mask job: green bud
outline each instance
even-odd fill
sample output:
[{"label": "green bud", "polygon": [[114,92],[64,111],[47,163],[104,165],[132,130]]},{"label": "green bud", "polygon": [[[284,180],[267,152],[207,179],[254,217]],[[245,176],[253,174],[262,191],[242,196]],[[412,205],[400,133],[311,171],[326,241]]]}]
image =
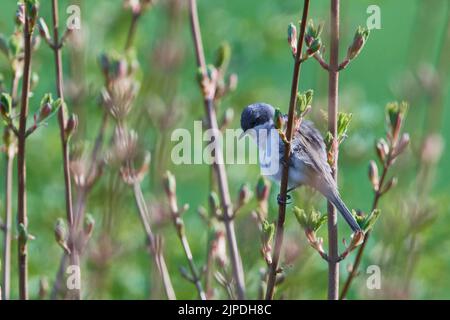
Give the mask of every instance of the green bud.
[{"label": "green bud", "polygon": [[284,122],[284,117],[282,113],[279,108],[276,108],[274,116],[274,120],[275,128],[278,129],[282,129]]},{"label": "green bud", "polygon": [[214,192],[211,192],[209,195],[209,204],[212,211],[215,212],[220,209],[220,203],[218,195]]},{"label": "green bud", "polygon": [[219,48],[217,52],[216,61],[215,66],[223,71],[225,71],[228,67],[229,63],[231,59],[231,48],[228,42],[223,42]]},{"label": "green bud", "polygon": [[369,29],[361,27],[358,27],[354,37],[353,42],[348,49],[347,56],[348,59],[351,60],[355,58],[359,55],[365,44],[367,40],[370,33]]},{"label": "green bud", "polygon": [[398,134],[404,118],[408,109],[408,103],[404,102],[403,102],[399,104],[398,102],[395,102],[387,104],[386,109],[387,117],[389,125],[393,134],[393,136],[396,132]]},{"label": "green bud", "polygon": [[317,26],[315,26],[313,20],[310,20],[307,27],[306,31],[306,35],[311,38],[314,39],[315,39],[319,38],[323,30],[323,26],[324,25],[320,24]]},{"label": "green bud", "polygon": [[308,56],[312,56],[318,52],[321,48],[322,46],[322,42],[320,38],[319,38],[312,40],[307,51]]},{"label": "green bud", "polygon": [[2,93],[0,97],[0,109],[1,115],[5,118],[10,116],[11,115],[12,103],[12,99],[10,95],[6,93]]},{"label": "green bud", "polygon": [[41,100],[41,106],[48,103],[48,104],[52,104],[53,102],[53,98],[51,93],[46,93]]},{"label": "green bud", "polygon": [[26,15],[28,18],[29,25],[30,31],[32,31],[36,23],[38,14],[39,6],[39,1],[37,0],[25,0],[26,14]]},{"label": "green bud", "polygon": [[373,228],[373,227],[379,216],[381,212],[379,209],[376,209],[373,211],[368,215],[362,214],[357,214],[353,209],[352,214],[353,215],[358,224],[365,233]]},{"label": "green bud", "polygon": [[262,176],[258,179],[258,180],[256,188],[256,196],[259,202],[260,201],[265,201],[268,199],[270,191],[270,183],[267,179]]},{"label": "green bud", "polygon": [[266,220],[264,220],[262,224],[262,232],[263,230],[262,239],[264,244],[269,244],[272,242],[275,232],[275,223],[270,223]]}]

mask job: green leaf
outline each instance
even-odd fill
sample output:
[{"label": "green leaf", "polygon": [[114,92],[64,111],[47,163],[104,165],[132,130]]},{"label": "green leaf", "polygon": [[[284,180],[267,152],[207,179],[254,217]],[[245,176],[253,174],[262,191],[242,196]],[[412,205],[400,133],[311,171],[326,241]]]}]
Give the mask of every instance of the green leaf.
[{"label": "green leaf", "polygon": [[352,114],[348,113],[340,112],[338,115],[338,125],[337,129],[338,133],[338,139],[340,143],[347,137],[347,134],[348,128],[352,118]]}]

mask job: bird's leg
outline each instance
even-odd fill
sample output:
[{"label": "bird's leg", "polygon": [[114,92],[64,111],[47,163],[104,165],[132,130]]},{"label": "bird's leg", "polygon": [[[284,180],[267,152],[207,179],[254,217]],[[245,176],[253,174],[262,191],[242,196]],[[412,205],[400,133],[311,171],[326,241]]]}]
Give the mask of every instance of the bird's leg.
[{"label": "bird's leg", "polygon": [[292,199],[291,195],[287,194],[286,195],[286,199],[284,200],[282,199],[281,194],[278,194],[277,199],[278,204],[281,205],[286,205],[291,203],[291,197]]}]

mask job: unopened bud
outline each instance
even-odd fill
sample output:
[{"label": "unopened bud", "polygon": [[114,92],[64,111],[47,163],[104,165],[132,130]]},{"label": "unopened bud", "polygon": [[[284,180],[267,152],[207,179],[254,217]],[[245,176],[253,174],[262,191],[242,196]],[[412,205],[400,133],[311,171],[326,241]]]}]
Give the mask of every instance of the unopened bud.
[{"label": "unopened bud", "polygon": [[312,40],[310,44],[308,49],[307,50],[307,54],[308,56],[312,56],[316,54],[321,48],[322,47],[322,43],[320,38],[318,38],[313,40]]},{"label": "unopened bud", "polygon": [[379,174],[377,164],[372,160],[369,165],[369,180],[370,180],[374,190],[377,191],[378,191],[379,187]]},{"label": "unopened bud", "polygon": [[265,201],[268,199],[270,191],[270,185],[269,181],[265,178],[261,176],[258,181],[256,188],[256,196],[259,202],[264,201]]},{"label": "unopened bud", "polygon": [[39,18],[38,23],[38,29],[40,34],[42,38],[46,39],[47,41],[51,39],[50,34],[48,27],[43,18]]},{"label": "unopened bud", "polygon": [[54,230],[55,238],[56,242],[63,248],[66,253],[69,253],[70,251],[67,245],[66,240],[68,235],[67,232],[66,226],[64,221],[62,218],[58,218],[55,224]]},{"label": "unopened bud", "polygon": [[17,26],[19,26],[24,25],[25,21],[25,8],[23,3],[19,2],[18,5],[18,9],[17,7],[15,21]]},{"label": "unopened bud", "polygon": [[11,113],[12,103],[12,99],[10,95],[5,93],[2,93],[0,97],[0,109],[1,115],[5,118],[9,117]]},{"label": "unopened bud", "polygon": [[39,1],[37,0],[25,0],[26,14],[28,18],[29,26],[31,32],[34,28],[36,24],[38,14],[39,6]]},{"label": "unopened bud", "polygon": [[393,156],[394,158],[398,156],[405,151],[410,142],[410,137],[408,133],[404,133],[401,137],[395,149]]},{"label": "unopened bud", "polygon": [[380,160],[383,162],[385,161],[386,157],[389,152],[389,147],[387,143],[384,139],[380,139],[376,144],[376,148],[377,154]]},{"label": "unopened bud", "polygon": [[209,204],[212,211],[215,212],[220,209],[220,202],[218,197],[216,193],[215,192],[211,192],[209,196]]},{"label": "unopened bud", "polygon": [[76,130],[78,126],[78,117],[76,114],[72,114],[67,121],[65,129],[65,133],[66,139],[70,138],[74,133]]},{"label": "unopened bud", "polygon": [[243,184],[240,189],[239,191],[238,206],[239,207],[241,207],[249,202],[251,198],[251,192],[247,184]]},{"label": "unopened bud", "polygon": [[296,55],[297,51],[297,41],[298,43],[297,35],[297,31],[296,26],[292,23],[290,23],[288,27],[288,35],[287,39],[290,46],[293,54]]},{"label": "unopened bud", "polygon": [[46,119],[52,112],[52,104],[48,103],[45,103],[45,104],[41,106],[39,113],[38,120],[38,122],[40,122]]},{"label": "unopened bud", "polygon": [[356,32],[354,37],[353,42],[348,49],[347,56],[348,59],[351,60],[355,58],[359,55],[365,44],[370,33],[370,31],[369,30],[365,28],[359,27]]},{"label": "unopened bud", "polygon": [[281,111],[277,108],[275,111],[274,118],[274,122],[276,130],[277,129],[282,129],[282,128],[284,124],[284,117]]}]

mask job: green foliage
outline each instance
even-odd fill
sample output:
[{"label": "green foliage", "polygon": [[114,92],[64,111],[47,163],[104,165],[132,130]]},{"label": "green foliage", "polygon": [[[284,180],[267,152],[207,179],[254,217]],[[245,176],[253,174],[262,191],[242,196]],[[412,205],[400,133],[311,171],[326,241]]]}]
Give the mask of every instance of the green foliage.
[{"label": "green foliage", "polygon": [[313,209],[310,211],[306,211],[297,207],[294,207],[293,211],[297,220],[301,227],[305,230],[310,230],[315,232],[319,230],[323,224],[327,221],[327,215],[321,214],[321,212],[317,210]]},{"label": "green foliage", "polygon": [[382,210],[376,209],[367,215],[365,214],[357,214],[354,210],[352,213],[354,217],[358,224],[365,233],[373,228]]}]

